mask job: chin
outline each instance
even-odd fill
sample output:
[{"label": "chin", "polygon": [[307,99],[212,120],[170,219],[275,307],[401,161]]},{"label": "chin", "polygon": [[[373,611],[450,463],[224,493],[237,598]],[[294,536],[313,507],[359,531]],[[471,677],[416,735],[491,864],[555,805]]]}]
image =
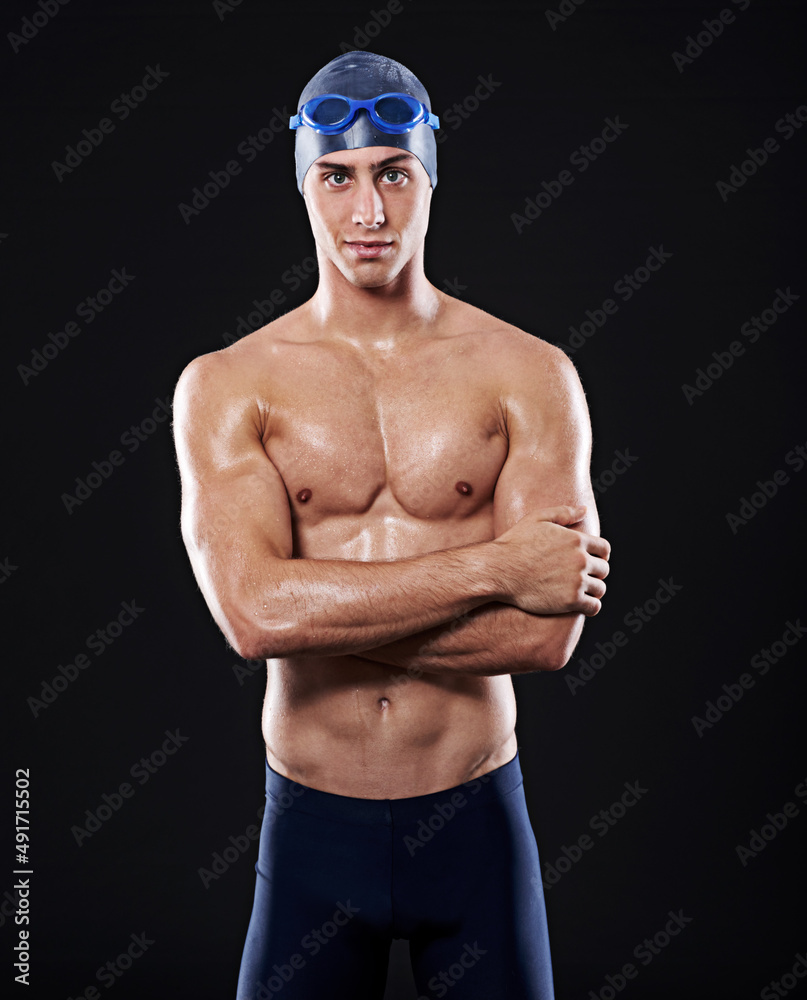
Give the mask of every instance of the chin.
[{"label": "chin", "polygon": [[398,275],[397,271],[393,273],[387,270],[371,273],[369,271],[353,273],[349,279],[356,287],[367,288],[383,287],[391,283]]},{"label": "chin", "polygon": [[391,267],[387,264],[369,261],[358,266],[341,268],[339,269],[343,275],[354,287],[363,288],[373,288],[386,286],[396,279],[400,273],[401,267]]}]

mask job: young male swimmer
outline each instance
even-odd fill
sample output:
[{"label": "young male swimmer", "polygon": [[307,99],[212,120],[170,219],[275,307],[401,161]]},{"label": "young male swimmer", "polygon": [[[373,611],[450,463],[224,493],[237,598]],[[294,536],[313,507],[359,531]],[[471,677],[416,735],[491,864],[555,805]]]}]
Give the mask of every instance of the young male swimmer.
[{"label": "young male swimmer", "polygon": [[424,240],[436,181],[435,117],[427,91],[408,69],[391,59],[359,50],[331,60],[305,87],[293,118],[297,178],[316,242],[320,281],[312,299],[224,350],[196,358],[183,372],[174,395],[175,435],[183,486],[182,529],[194,572],[214,618],[238,654],[268,660],[264,716],[267,806],[261,831],[255,895],[238,984],[238,1000],[284,996],[333,1000],[383,997],[391,939],[408,938],[415,981],[422,997],[550,999],[553,985],[539,857],[525,802],[516,735],[516,706],[510,674],[562,668],[580,637],[584,617],[600,611],[611,548],[600,532],[589,475],[591,431],[584,395],[572,364],[560,350],[438,290],[423,273]]}]

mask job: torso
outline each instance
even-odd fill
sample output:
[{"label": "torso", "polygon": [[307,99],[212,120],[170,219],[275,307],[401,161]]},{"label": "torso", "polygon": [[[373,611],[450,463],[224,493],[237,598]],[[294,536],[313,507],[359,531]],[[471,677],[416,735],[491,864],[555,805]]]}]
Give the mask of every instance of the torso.
[{"label": "torso", "polygon": [[[285,483],[292,515],[294,557],[360,560],[392,560],[493,538],[493,493],[509,447],[500,400],[499,367],[496,351],[505,326],[481,311],[447,299],[437,336],[411,338],[404,347],[373,351],[313,336],[301,308],[228,349],[240,352],[264,417],[263,447]],[[268,762],[275,770],[302,784],[338,794],[368,798],[396,798],[431,793],[469,780],[508,762],[516,753],[516,708],[511,676],[412,672],[353,656],[270,659],[262,723]]]}]

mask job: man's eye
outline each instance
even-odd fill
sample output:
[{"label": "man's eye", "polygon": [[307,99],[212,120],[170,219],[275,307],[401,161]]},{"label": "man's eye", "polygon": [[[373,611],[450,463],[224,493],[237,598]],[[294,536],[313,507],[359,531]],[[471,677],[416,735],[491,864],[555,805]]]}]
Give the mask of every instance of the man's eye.
[{"label": "man's eye", "polygon": [[386,172],[384,176],[391,183],[396,183],[398,179],[404,176],[402,172],[398,170],[393,169]]},{"label": "man's eye", "polygon": [[329,178],[332,182],[339,186],[341,186],[347,180],[347,176],[343,173],[332,173]]}]

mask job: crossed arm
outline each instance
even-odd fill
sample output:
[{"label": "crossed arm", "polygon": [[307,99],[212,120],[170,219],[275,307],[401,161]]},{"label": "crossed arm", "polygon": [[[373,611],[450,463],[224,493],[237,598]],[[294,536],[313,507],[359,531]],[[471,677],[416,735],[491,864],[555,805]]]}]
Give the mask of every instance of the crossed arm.
[{"label": "crossed arm", "polygon": [[[535,371],[527,372],[533,388],[521,381],[513,386],[506,413],[509,442],[508,456],[498,479],[494,496],[494,535],[499,538],[528,512],[563,505],[586,505],[585,515],[573,525],[575,529],[599,536],[599,521],[590,480],[591,436],[590,421],[583,391],[571,361],[555,355],[541,374],[541,389],[535,391]],[[409,673],[451,670],[487,675],[558,669],[567,663],[581,635],[585,614],[577,611],[548,615],[531,613],[509,604],[493,601],[464,614],[453,621],[361,653],[361,657],[408,669]],[[570,526],[576,516],[558,509],[552,513],[554,522]],[[598,604],[585,612],[591,614],[598,610]],[[605,543],[606,560],[611,548]]]},{"label": "crossed arm", "polygon": [[559,669],[567,663],[580,637],[585,616],[572,612],[551,616],[537,615],[497,602],[492,602],[461,616],[447,625],[436,627],[357,655],[370,660],[404,668],[413,676],[451,671],[489,676]]},{"label": "crossed arm", "polygon": [[493,674],[557,668],[567,662],[581,631],[583,615],[598,612],[608,569],[609,543],[590,535],[599,531],[589,479],[590,425],[581,386],[571,363],[557,350],[541,344],[530,366],[517,362],[503,403],[510,447],[494,496],[494,539],[392,562],[292,559],[291,517],[284,483],[263,449],[260,412],[240,382],[242,375],[224,352],[199,358],[186,369],[177,386],[174,402],[174,431],[183,490],[182,533],[196,577],[213,616],[232,645],[245,658],[358,655],[370,660],[431,672],[455,671]]}]

